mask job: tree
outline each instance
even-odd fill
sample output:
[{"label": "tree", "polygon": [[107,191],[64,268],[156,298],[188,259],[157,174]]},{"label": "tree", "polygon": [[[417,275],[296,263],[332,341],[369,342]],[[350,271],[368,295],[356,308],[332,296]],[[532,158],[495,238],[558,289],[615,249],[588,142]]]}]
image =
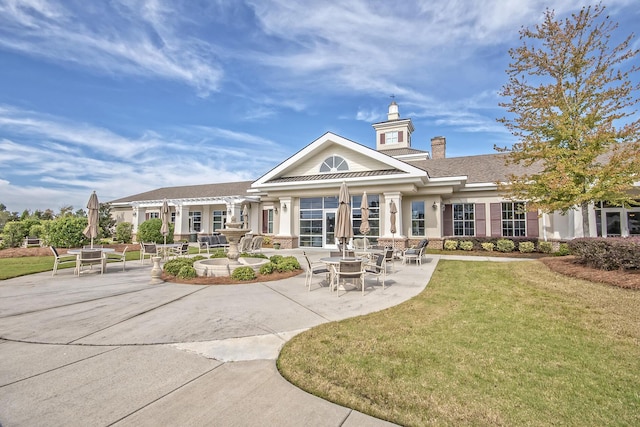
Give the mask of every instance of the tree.
[{"label": "tree", "polygon": [[107,203],[99,203],[99,227],[101,231],[101,235],[104,237],[112,237],[113,231],[116,221],[111,215],[111,206]]},{"label": "tree", "polygon": [[633,34],[614,47],[609,46],[611,37],[618,25],[602,14],[606,7],[597,5],[585,7],[578,13],[564,20],[556,21],[553,10],[546,10],[542,24],[532,29],[523,28],[520,32],[521,46],[508,51],[513,61],[506,72],[510,78],[499,94],[511,100],[499,104],[513,116],[499,119],[519,140],[511,149],[507,157],[507,165],[524,165],[526,172],[509,176],[508,183],[500,186],[513,200],[527,200],[531,206],[549,212],[558,210],[565,213],[579,205],[583,219],[583,232],[586,236],[589,230],[588,209],[590,202],[605,201],[615,205],[636,204],[629,191],[640,174],[640,122],[633,108],[638,102],[637,94],[640,84],[632,82],[630,78],[640,67],[631,63],[640,50],[630,48]]}]

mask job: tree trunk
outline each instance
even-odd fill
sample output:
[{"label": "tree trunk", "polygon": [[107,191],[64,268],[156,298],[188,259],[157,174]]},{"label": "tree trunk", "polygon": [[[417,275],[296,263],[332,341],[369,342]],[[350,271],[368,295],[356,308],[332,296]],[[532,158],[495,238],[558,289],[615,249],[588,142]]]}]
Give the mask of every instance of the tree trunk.
[{"label": "tree trunk", "polygon": [[583,237],[590,237],[589,218],[589,203],[584,201],[581,205],[582,219],[582,225]]}]

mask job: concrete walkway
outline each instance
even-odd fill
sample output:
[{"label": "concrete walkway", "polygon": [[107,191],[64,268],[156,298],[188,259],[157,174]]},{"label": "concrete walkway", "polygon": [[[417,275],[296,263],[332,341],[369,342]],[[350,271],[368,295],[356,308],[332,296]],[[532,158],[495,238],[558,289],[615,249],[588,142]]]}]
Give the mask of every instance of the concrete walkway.
[{"label": "concrete walkway", "polygon": [[[421,266],[396,264],[383,292],[381,285],[368,289],[364,298],[359,291],[347,292],[338,298],[315,278],[311,293],[304,286],[304,275],[276,282],[222,286],[202,286],[167,283],[150,285],[150,262],[143,266],[137,261],[127,262],[127,271],[122,272],[120,266],[112,266],[105,275],[91,273],[75,278],[72,269],[60,270],[54,278],[48,272],[0,282],[0,426],[34,426],[181,425],[260,426],[374,426],[390,424],[313,396],[291,385],[278,374],[275,361],[282,345],[295,334],[317,325],[384,309],[398,304],[420,293],[428,282],[440,256],[428,256]],[[281,251],[276,253],[296,256],[303,264],[302,251]],[[326,255],[326,251],[307,251],[313,260]],[[269,256],[277,251],[264,251]]]}]

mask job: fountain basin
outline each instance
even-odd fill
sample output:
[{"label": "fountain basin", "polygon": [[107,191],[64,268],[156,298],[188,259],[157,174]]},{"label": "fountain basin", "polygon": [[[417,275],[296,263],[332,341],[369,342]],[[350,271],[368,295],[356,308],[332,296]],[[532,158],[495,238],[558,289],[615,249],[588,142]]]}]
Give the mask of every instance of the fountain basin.
[{"label": "fountain basin", "polygon": [[257,274],[261,266],[269,262],[270,259],[246,257],[240,257],[236,260],[231,260],[227,258],[218,258],[199,260],[194,262],[194,267],[198,276],[203,277],[221,277],[230,276],[235,268],[243,266],[250,266]]}]

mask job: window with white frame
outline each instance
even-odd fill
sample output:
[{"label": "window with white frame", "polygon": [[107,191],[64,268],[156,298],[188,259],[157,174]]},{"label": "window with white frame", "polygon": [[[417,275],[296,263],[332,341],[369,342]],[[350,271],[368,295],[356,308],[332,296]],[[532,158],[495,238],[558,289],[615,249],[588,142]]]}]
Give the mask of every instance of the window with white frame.
[{"label": "window with white frame", "polygon": [[153,219],[161,217],[159,212],[146,212],[145,217],[148,221],[148,219]]},{"label": "window with white frame", "polygon": [[425,205],[424,201],[415,201],[411,203],[411,224],[412,236],[425,236]]},{"label": "window with white frame", "polygon": [[222,210],[213,210],[212,215],[212,229],[214,232],[219,229],[223,229],[225,226],[226,221],[227,213],[226,209]]},{"label": "window with white frame", "polygon": [[523,202],[502,202],[501,206],[502,214],[502,236],[507,237],[522,237],[526,236],[526,204]]},{"label": "window with white frame", "polygon": [[193,232],[199,232],[201,231],[202,223],[202,213],[199,211],[192,211],[194,212],[189,212],[189,216],[190,230]]},{"label": "window with white frame", "polygon": [[329,157],[324,160],[320,167],[320,172],[331,172],[344,171],[348,171],[349,169],[347,162],[343,158],[339,156],[334,155]]},{"label": "window with white frame", "polygon": [[474,236],[475,232],[474,203],[465,203],[461,204],[452,204],[453,216],[453,232],[454,236]]},{"label": "window with white frame", "polygon": [[386,132],[385,135],[385,144],[397,144],[398,142],[398,131],[394,131],[392,132]]},{"label": "window with white frame", "polygon": [[274,210],[275,209],[272,208],[268,209],[264,209],[263,212],[263,233],[269,234],[273,234],[274,232]]}]

